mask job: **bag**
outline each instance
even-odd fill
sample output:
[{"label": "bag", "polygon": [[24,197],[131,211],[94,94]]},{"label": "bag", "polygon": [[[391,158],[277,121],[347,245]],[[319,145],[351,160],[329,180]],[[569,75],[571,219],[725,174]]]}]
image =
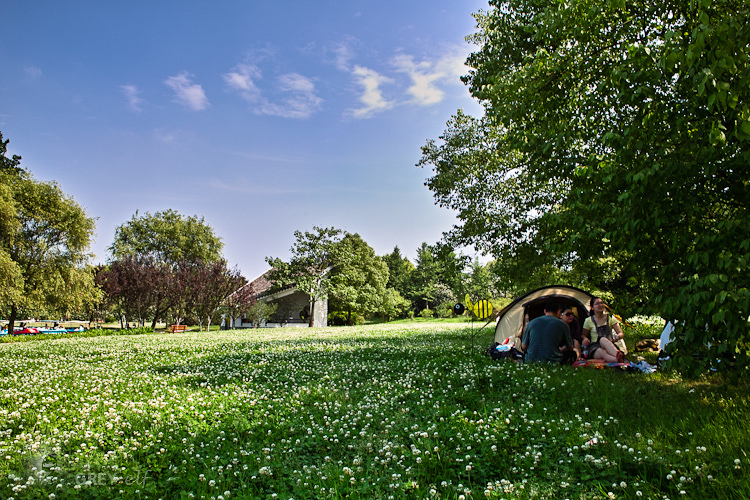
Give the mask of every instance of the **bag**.
[{"label": "bag", "polygon": [[515,346],[508,344],[501,344],[496,342],[486,350],[486,355],[490,357],[494,360],[506,359],[517,360],[521,360],[523,356],[520,352],[516,350]]}]

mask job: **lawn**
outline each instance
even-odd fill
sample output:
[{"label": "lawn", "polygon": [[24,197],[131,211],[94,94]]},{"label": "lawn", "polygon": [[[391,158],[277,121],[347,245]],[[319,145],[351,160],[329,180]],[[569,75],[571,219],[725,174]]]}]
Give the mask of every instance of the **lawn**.
[{"label": "lawn", "polygon": [[[461,323],[417,323],[316,329],[280,329],[60,338],[0,344],[0,499],[108,498],[193,499],[276,498],[280,499],[375,498],[477,499],[482,498],[750,498],[748,444],[748,385],[728,385],[719,376],[688,382],[673,374],[629,374],[603,370],[493,362],[481,354],[492,338],[488,329],[470,340],[475,331]],[[657,330],[642,327],[641,337]]]}]

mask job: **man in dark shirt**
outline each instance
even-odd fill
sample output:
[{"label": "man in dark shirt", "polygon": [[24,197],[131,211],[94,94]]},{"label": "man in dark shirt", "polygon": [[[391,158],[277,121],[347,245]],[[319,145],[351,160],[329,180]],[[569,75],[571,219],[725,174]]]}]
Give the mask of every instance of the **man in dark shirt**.
[{"label": "man in dark shirt", "polygon": [[[534,319],[526,326],[522,340],[522,348],[525,352],[525,361],[534,362],[545,362],[567,364],[572,364],[578,355],[574,352],[569,326],[559,318],[563,308],[561,304],[554,300],[545,303],[545,315]],[[561,351],[559,346],[566,346],[568,350]]]}]

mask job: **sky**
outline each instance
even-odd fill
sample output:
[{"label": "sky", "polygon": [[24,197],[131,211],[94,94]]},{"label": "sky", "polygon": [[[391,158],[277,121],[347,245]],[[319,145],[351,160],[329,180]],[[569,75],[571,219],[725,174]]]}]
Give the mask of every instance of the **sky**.
[{"label": "sky", "polygon": [[93,263],[106,263],[116,228],[136,215],[174,209],[184,216],[202,216],[224,243],[223,256],[249,280],[267,271],[266,256],[289,258],[295,231],[312,231],[313,226],[332,227],[358,234],[381,256],[397,247],[413,261],[422,242],[435,244],[456,221],[454,212],[436,206],[424,183],[431,171],[416,167],[427,139],[437,140],[457,108],[478,117],[482,110],[459,79],[469,71],[464,62],[474,47],[464,39],[476,30],[472,13],[487,8],[487,1],[463,0],[286,1],[178,1],[4,0],[0,41],[0,132],[9,140],[9,153],[23,156],[22,164],[39,180],[54,181],[96,220]]}]

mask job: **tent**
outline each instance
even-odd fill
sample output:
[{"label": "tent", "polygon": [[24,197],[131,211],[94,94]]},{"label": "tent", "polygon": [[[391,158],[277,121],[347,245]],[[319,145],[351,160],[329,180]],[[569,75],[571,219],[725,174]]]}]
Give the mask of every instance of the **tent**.
[{"label": "tent", "polygon": [[508,337],[520,349],[520,339],[525,325],[531,320],[544,314],[544,305],[551,300],[555,300],[564,306],[572,308],[581,326],[589,315],[588,306],[592,295],[577,288],[565,285],[553,285],[534,290],[516,299],[499,312],[495,332],[494,341],[501,343]]}]

